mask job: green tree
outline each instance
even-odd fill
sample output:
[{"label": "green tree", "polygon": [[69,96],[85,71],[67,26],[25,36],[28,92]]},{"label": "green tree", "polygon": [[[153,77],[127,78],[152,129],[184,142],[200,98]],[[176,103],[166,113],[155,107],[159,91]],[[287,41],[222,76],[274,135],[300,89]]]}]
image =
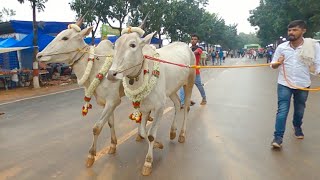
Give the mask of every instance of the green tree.
[{"label": "green tree", "polygon": [[279,37],[287,34],[287,24],[291,21],[297,19],[305,20],[308,25],[308,30],[306,36],[314,36],[314,34],[320,30],[320,24],[317,22],[320,17],[320,1],[314,0],[298,1],[300,0],[261,0],[259,6],[255,9],[250,12],[251,14],[248,20],[254,26],[259,26],[258,36],[261,40],[264,45],[271,43],[279,39]]},{"label": "green tree", "polygon": [[200,37],[201,40],[208,45],[209,44],[214,44],[221,43],[224,39],[224,35],[227,27],[226,27],[224,19],[223,19],[219,17],[215,14],[214,13],[212,14],[208,12],[204,12],[201,18],[200,23],[197,29],[197,33]]},{"label": "green tree", "polygon": [[239,39],[238,43],[238,47],[244,47],[244,45],[249,44],[261,44],[261,41],[260,40],[255,33],[245,34],[247,33],[239,33],[238,38]]},{"label": "green tree", "polygon": [[239,41],[237,33],[237,24],[232,24],[234,25],[227,25],[224,32],[223,37],[223,41],[221,43],[222,47],[227,50],[228,49],[236,49],[238,46],[238,41]]},{"label": "green tree", "polygon": [[[115,29],[118,29],[120,32],[120,34],[122,30],[127,17],[128,17],[129,13],[133,13],[138,10],[137,9],[139,5],[141,2],[141,0],[111,0],[111,5],[109,8],[110,11],[109,11],[107,15],[102,18],[103,22],[105,22],[109,24],[109,26]],[[117,21],[119,25],[118,27],[117,27],[110,23],[113,22]]]},{"label": "green tree", "polygon": [[319,32],[315,33],[315,34],[314,38],[320,40],[320,32]]},{"label": "green tree", "polygon": [[[141,0],[73,0],[70,4],[71,9],[76,12],[78,17],[83,16],[86,12],[90,12],[85,16],[85,25],[93,26],[95,23],[96,27],[92,33],[92,38],[94,38],[98,26],[101,22],[107,24],[114,29],[118,29],[121,32],[125,23],[130,12],[135,12],[138,6],[141,2]],[[96,1],[98,5],[92,8],[92,6]],[[113,25],[116,23],[118,25]],[[86,4],[85,6],[82,4]]]},{"label": "green tree", "polygon": [[189,42],[190,38],[190,34],[197,33],[199,30],[199,25],[200,27],[202,17],[204,13],[205,12],[203,8],[199,8],[199,2],[197,1],[185,0],[172,0],[168,7],[168,11],[169,12],[164,15],[165,24],[164,22],[164,30],[166,33],[171,39],[171,41],[180,41]]},{"label": "green tree", "polygon": [[300,15],[300,17],[296,17],[300,19],[300,18],[306,21],[308,26],[308,32],[307,30],[309,36],[314,36],[315,34],[316,33],[320,31],[320,25],[319,21],[320,17],[320,1],[316,0],[306,0],[302,1],[298,0],[290,0],[291,7],[292,6],[294,6],[299,11]]},{"label": "green tree", "polygon": [[162,36],[166,33],[163,29],[165,23],[164,16],[168,11],[169,0],[145,0],[138,6],[138,10],[134,13],[132,13],[133,17],[132,18],[132,25],[136,26],[140,24],[139,21],[143,18],[149,13],[150,14],[146,20],[146,26],[149,28],[145,28],[146,32],[146,34],[148,34],[152,32],[157,32],[160,42],[160,48],[162,45]]},{"label": "green tree", "polygon": [[36,14],[37,10],[39,12],[44,11],[45,7],[44,3],[45,4],[48,0],[18,0],[18,2],[22,4],[28,1],[30,4],[32,9],[33,15],[33,45],[34,49],[33,54],[33,87],[36,88],[40,88],[39,80],[38,63],[36,60],[36,56],[39,50],[38,49],[38,43],[37,45],[38,39],[38,29],[36,19]]},{"label": "green tree", "polygon": [[282,34],[282,32],[277,31],[277,26],[279,27],[280,22],[276,23],[275,23],[277,19],[279,19],[277,14],[278,10],[275,11],[275,7],[270,3],[267,3],[271,0],[261,0],[259,6],[255,9],[251,11],[251,15],[248,19],[252,26],[258,26],[259,30],[257,34],[258,36],[261,40],[263,44],[263,45],[267,45],[271,43],[276,39],[277,39],[280,34]]},{"label": "green tree", "polygon": [[7,19],[5,18],[11,17],[16,15],[16,12],[14,10],[6,8],[3,8],[0,12],[0,22],[7,21]]},{"label": "green tree", "polygon": [[[84,16],[84,22],[85,26],[90,26],[95,27],[92,31],[91,36],[92,34],[91,44],[94,45],[95,34],[96,34],[98,27],[102,20],[103,15],[108,13],[108,7],[112,4],[108,4],[108,1],[104,1],[84,0],[74,0],[69,3],[71,10],[75,11],[77,15],[77,18]],[[107,9],[104,8],[107,7]]]}]

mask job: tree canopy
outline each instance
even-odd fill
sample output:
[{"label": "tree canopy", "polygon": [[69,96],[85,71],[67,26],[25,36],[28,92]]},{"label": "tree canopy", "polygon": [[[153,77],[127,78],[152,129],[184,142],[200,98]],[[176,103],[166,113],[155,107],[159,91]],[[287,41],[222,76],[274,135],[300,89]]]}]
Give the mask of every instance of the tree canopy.
[{"label": "tree canopy", "polygon": [[[208,5],[208,0],[129,0],[122,1],[118,0],[97,0],[98,6],[90,10],[88,17],[85,17],[86,24],[92,26],[93,24],[97,25],[102,22],[116,29],[122,30],[125,24],[133,26],[136,26],[141,23],[142,19],[149,13],[146,24],[146,33],[157,32],[157,35],[160,39],[165,36],[171,41],[180,41],[189,42],[191,33],[200,36],[201,42],[208,44],[220,44],[229,49],[240,48],[239,45],[244,43],[239,43],[240,41],[237,30],[237,24],[227,25],[224,20],[216,14],[207,12],[204,8]],[[71,9],[77,13],[78,17],[84,14],[88,10],[89,4],[95,2],[92,0],[73,0],[70,4]]]},{"label": "tree canopy", "polygon": [[252,26],[259,26],[258,36],[261,40],[264,45],[271,43],[279,39],[280,36],[286,36],[287,32],[287,24],[293,20],[299,19],[303,20],[307,22],[308,28],[306,36],[312,37],[316,35],[316,33],[320,31],[320,25],[319,21],[320,15],[320,0],[306,0],[302,1],[298,0],[260,0],[260,5],[256,8],[250,12],[250,16],[248,19]]},{"label": "tree canopy", "polygon": [[[102,23],[109,25],[112,28],[120,31],[126,26],[136,26],[140,24],[147,14],[149,14],[146,23],[146,33],[156,32],[156,36],[161,40],[165,38],[170,42],[177,41],[190,42],[190,34],[197,34],[200,38],[201,43],[212,45],[218,44],[222,45],[224,49],[236,49],[241,48],[246,44],[248,39],[252,39],[252,43],[260,43],[259,39],[256,38],[256,34],[249,34],[244,39],[245,33],[238,34],[237,24],[226,24],[225,20],[217,14],[208,12],[205,9],[208,4],[209,0],[72,0],[69,4],[71,10],[76,12],[77,19],[85,14],[84,26],[91,26],[95,27],[92,31],[92,37],[93,39],[98,31],[98,26]],[[250,20],[254,25],[262,27],[267,27],[273,22],[270,20],[260,22],[258,18],[263,19],[264,15],[256,16],[252,15],[256,12],[264,12],[267,16],[270,12],[261,7],[256,8],[253,12]],[[275,37],[276,33],[280,28],[285,32],[283,25],[285,21],[279,23],[274,30],[268,31],[259,31],[258,35],[262,40],[262,42],[268,41],[271,37]],[[45,7],[44,4],[49,0],[16,0],[21,3],[29,2],[32,8],[38,11],[43,11]],[[6,16],[14,15],[14,11],[5,8],[0,14],[0,22]],[[259,6],[268,6],[265,3]],[[272,8],[277,9],[282,5]],[[316,12],[316,8],[311,11]],[[305,14],[310,13],[306,10]],[[315,16],[310,19],[314,20]],[[279,0],[284,2],[287,0]],[[276,1],[274,0],[266,0],[269,1]],[[95,2],[98,5],[94,6]]]},{"label": "tree canopy", "polygon": [[17,15],[16,14],[16,12],[14,10],[6,8],[3,8],[0,12],[0,22],[8,20],[5,18],[9,17]]}]

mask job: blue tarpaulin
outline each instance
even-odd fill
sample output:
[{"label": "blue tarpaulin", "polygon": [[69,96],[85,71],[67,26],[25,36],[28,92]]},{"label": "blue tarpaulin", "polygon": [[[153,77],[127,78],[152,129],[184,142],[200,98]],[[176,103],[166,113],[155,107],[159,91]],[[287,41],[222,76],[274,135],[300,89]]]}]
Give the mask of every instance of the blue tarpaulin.
[{"label": "blue tarpaulin", "polygon": [[10,47],[20,41],[15,40],[14,38],[9,38],[7,39],[6,39],[0,42],[0,47]]},{"label": "blue tarpaulin", "polygon": [[[115,42],[118,38],[118,36],[108,36],[108,40],[112,42],[112,43],[116,43]],[[84,40],[87,44],[91,44],[91,42],[92,38],[90,37],[86,38]],[[99,44],[101,40],[101,38],[95,38],[95,41],[94,39],[95,44]]]},{"label": "blue tarpaulin", "polygon": [[[68,25],[74,23],[72,22],[45,22],[39,21],[41,22],[37,22],[38,28],[38,33],[41,34],[56,34],[62,31],[63,30],[67,29],[67,27]],[[17,33],[25,34],[29,34],[33,33],[33,30],[32,21],[21,21],[11,20],[10,23],[16,34]]]},{"label": "blue tarpaulin", "polygon": [[[54,38],[55,37],[44,34],[38,34],[38,41],[39,51],[42,51]],[[33,47],[33,34],[30,34],[25,37],[25,38],[13,45],[10,47]]]}]

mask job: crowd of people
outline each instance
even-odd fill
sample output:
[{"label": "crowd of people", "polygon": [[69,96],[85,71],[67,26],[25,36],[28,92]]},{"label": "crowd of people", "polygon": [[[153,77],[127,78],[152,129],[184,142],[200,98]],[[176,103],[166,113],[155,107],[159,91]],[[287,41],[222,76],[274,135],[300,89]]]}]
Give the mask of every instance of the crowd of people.
[{"label": "crowd of people", "polygon": [[266,58],[266,62],[269,63],[271,62],[274,52],[275,51],[273,47],[267,47],[266,49],[262,48],[239,49],[237,50],[228,50],[219,49],[215,50],[215,48],[210,48],[208,52],[203,48],[204,47],[199,46],[202,50],[201,59],[199,63],[199,65],[203,65],[204,66],[208,65],[208,61],[209,61],[214,65],[221,65],[225,63],[225,59],[229,57],[232,58],[242,58],[247,57],[245,58],[251,59],[255,61],[259,58]]}]

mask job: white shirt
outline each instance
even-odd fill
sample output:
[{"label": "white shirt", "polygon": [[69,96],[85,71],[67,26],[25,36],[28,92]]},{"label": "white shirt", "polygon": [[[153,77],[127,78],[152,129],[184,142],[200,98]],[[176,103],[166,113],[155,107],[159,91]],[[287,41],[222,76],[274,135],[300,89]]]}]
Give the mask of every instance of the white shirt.
[{"label": "white shirt", "polygon": [[[305,65],[299,58],[298,56],[300,51],[302,47],[302,45],[294,49],[290,46],[289,42],[284,42],[278,46],[275,52],[273,59],[271,63],[279,62],[278,61],[279,58],[282,54],[285,58],[284,63],[285,68],[286,76],[289,82],[294,85],[301,87],[308,87],[311,85],[310,74],[309,66]],[[320,71],[320,47],[319,43],[317,43],[315,49],[315,71],[318,75]],[[279,70],[278,83],[285,86],[292,88],[294,88],[288,85],[284,77],[283,69],[283,65],[279,65]]]},{"label": "white shirt", "polygon": [[252,53],[253,56],[257,56],[257,52],[254,50]]},{"label": "white shirt", "polygon": [[223,57],[226,57],[227,53],[227,51],[223,51]]}]

